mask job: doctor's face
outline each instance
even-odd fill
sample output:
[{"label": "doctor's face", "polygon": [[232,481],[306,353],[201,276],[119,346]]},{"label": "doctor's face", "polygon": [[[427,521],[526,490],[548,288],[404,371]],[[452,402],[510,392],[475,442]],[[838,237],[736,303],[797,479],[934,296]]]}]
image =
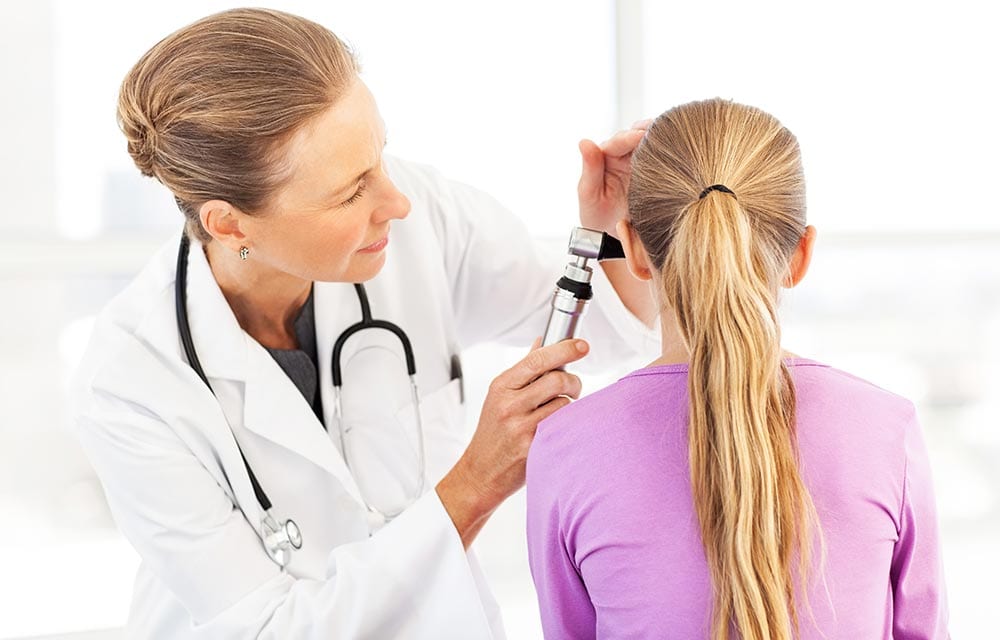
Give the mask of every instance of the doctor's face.
[{"label": "doctor's face", "polygon": [[334,105],[296,133],[286,147],[283,162],[291,177],[275,195],[264,214],[244,219],[244,231],[253,243],[253,256],[277,269],[307,281],[363,282],[375,276],[384,264],[392,220],[405,218],[410,210],[410,202],[393,184],[384,171],[382,154],[385,143],[385,127],[371,93],[361,79],[357,79]]}]

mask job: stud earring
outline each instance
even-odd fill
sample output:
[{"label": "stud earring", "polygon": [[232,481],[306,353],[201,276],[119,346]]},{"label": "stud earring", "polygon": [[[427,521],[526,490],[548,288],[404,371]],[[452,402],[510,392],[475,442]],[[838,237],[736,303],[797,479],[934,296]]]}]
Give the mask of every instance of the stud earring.
[{"label": "stud earring", "polygon": [[245,246],[241,246],[239,253],[241,260],[246,261],[248,257],[250,252],[248,248]]}]

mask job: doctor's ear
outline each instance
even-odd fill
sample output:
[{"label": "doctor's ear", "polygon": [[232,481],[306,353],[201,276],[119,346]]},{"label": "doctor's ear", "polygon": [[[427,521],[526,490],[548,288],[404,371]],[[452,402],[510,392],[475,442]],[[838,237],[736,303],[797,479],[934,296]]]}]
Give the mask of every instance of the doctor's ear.
[{"label": "doctor's ear", "polygon": [[199,210],[201,225],[211,237],[234,252],[239,252],[242,247],[247,246],[247,239],[241,227],[241,223],[245,215],[226,201],[218,200],[209,200],[202,204]]},{"label": "doctor's ear", "polygon": [[632,275],[641,281],[648,281],[652,279],[651,262],[645,249],[631,225],[628,221],[623,219],[616,224],[616,233],[623,246],[627,268]]}]

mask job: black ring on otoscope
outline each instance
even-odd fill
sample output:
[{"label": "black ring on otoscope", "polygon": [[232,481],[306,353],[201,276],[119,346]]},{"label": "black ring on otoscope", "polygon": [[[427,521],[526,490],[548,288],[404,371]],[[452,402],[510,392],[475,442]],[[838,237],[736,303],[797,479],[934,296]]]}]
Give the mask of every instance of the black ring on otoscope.
[{"label": "black ring on otoscope", "polygon": [[569,291],[578,299],[589,300],[593,297],[593,293],[592,286],[588,283],[582,283],[563,276],[557,283],[558,288]]}]

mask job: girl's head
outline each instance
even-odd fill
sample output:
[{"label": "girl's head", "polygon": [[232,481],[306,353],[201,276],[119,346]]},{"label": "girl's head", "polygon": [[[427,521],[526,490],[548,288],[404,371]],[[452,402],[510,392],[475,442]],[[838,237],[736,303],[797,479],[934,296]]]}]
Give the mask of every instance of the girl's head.
[{"label": "girl's head", "polygon": [[[698,249],[712,251],[729,239],[718,234],[725,230],[734,231],[747,250],[754,249],[751,264],[776,297],[777,288],[794,284],[806,265],[792,264],[808,255],[795,257],[805,238],[811,241],[814,232],[806,226],[804,181],[798,144],[794,136],[770,114],[755,108],[719,99],[683,104],[656,117],[634,155],[628,199],[630,222],[657,274],[672,273],[681,276],[677,269],[664,269],[669,256],[680,269],[679,259],[692,257]],[[676,237],[695,231],[704,232],[706,244],[699,247],[684,247],[670,255]],[[665,291],[664,302],[675,307],[680,291]],[[710,279],[705,277],[696,279],[707,283]]]},{"label": "girl's head", "polygon": [[790,639],[798,622],[792,576],[807,571],[814,510],[798,471],[794,429],[795,397],[789,372],[783,360],[776,307],[779,288],[796,284],[806,272],[815,231],[806,225],[804,182],[797,139],[773,117],[756,108],[716,99],[677,106],[658,117],[633,155],[628,201],[630,219],[624,230],[632,270],[657,281],[664,314],[675,322],[689,357],[689,441],[692,489],[715,593],[713,638],[727,638],[733,629],[745,640]]}]

